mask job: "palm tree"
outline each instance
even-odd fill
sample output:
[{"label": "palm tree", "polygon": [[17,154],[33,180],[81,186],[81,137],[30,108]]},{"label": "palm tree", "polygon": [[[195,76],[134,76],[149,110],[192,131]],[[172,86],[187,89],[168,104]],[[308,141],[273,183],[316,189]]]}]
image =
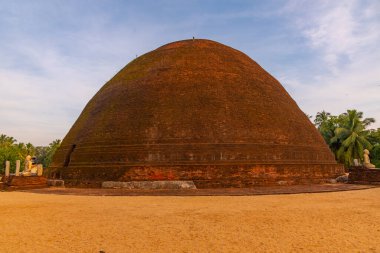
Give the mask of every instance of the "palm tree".
[{"label": "palm tree", "polygon": [[324,123],[328,121],[331,115],[331,114],[323,110],[322,112],[318,112],[316,115],[315,120],[314,118],[314,123],[317,127],[319,130],[320,128]]},{"label": "palm tree", "polygon": [[8,136],[4,134],[1,134],[0,137],[0,145],[8,146],[13,144],[17,142],[17,140],[15,138]]},{"label": "palm tree", "polygon": [[45,166],[47,167],[49,166],[56,151],[59,147],[61,143],[61,140],[57,139],[52,142],[51,142],[47,148],[47,151],[45,159]]},{"label": "palm tree", "polygon": [[316,115],[314,122],[315,125],[321,134],[325,141],[329,146],[331,150],[335,153],[338,147],[337,148],[338,143],[331,143],[331,140],[334,136],[334,130],[338,127],[339,123],[339,117],[335,116],[332,116],[330,113],[323,110],[322,112],[318,112]]},{"label": "palm tree", "polygon": [[32,156],[36,155],[35,154],[35,148],[31,143],[27,143],[26,145],[25,143],[25,149],[28,154]]},{"label": "palm tree", "polygon": [[340,146],[336,153],[336,157],[341,161],[345,163],[346,166],[349,166],[353,164],[353,159],[363,159],[363,152],[365,148],[370,149],[372,146],[366,138],[368,134],[366,127],[375,120],[371,118],[368,118],[361,120],[363,116],[363,112],[358,112],[355,110],[347,110],[347,113],[342,114],[342,121],[340,127],[337,127],[334,132],[335,136],[331,140],[329,144],[340,143]]}]

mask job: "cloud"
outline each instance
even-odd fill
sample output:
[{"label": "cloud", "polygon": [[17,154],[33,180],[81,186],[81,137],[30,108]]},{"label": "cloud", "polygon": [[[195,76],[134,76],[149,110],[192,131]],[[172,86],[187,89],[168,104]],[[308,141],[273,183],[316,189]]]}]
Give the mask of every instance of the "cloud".
[{"label": "cloud", "polygon": [[321,51],[324,59],[330,68],[338,68],[344,63],[339,61],[340,57],[345,61],[352,61],[365,50],[369,46],[375,46],[371,43],[378,41],[379,33],[378,28],[378,23],[374,18],[376,14],[371,12],[372,6],[361,6],[357,1],[346,1],[344,2],[334,2],[333,6],[326,2],[318,13],[310,17],[309,21],[301,25],[301,29],[312,47]]},{"label": "cloud", "polygon": [[182,37],[178,33],[186,22],[170,24],[166,22],[155,22],[158,17],[144,12],[131,3],[126,4],[117,2],[92,4],[92,1],[68,1],[66,5],[59,1],[51,1],[47,3],[43,1],[31,3],[27,1],[10,2],[0,8],[0,27],[2,31],[0,39],[0,92],[3,96],[0,100],[0,132],[14,137],[20,141],[32,143],[36,145],[45,145],[57,138],[62,139],[68,131],[88,101],[108,80],[137,55],[141,55],[158,47],[165,43]]},{"label": "cloud", "polygon": [[374,127],[380,127],[380,85],[380,78],[378,74],[380,70],[380,54],[378,48],[380,41],[380,17],[380,4],[376,1],[365,2],[361,1],[290,1],[284,13],[293,16],[292,22],[294,27],[305,39],[305,43],[315,54],[315,61],[314,70],[306,71],[305,77],[295,76],[291,74],[283,73],[281,80],[288,88],[304,110],[311,114],[324,109],[337,114],[351,108],[356,108],[364,112],[366,117],[374,117],[378,120]]},{"label": "cloud", "polygon": [[[2,97],[0,101],[0,133],[4,133],[24,142],[31,142],[36,145],[45,145],[57,138],[62,139],[89,100],[105,82],[115,74],[130,60],[134,58],[136,54],[141,54],[149,50],[149,43],[156,32],[150,29],[160,30],[158,26],[141,27],[141,32],[135,31],[118,24],[110,25],[113,23],[110,17],[101,12],[86,16],[74,17],[79,22],[72,28],[62,27],[62,31],[55,31],[55,22],[63,17],[61,12],[55,18],[49,17],[50,26],[45,27],[39,32],[33,25],[45,26],[46,16],[39,17],[40,12],[47,12],[51,10],[39,7],[30,6],[31,10],[19,9],[20,13],[15,13],[13,8],[1,12],[0,22],[2,27],[9,27],[2,32],[5,39],[0,40],[0,59],[0,93]],[[65,6],[63,12],[74,13]],[[26,33],[25,28],[34,30]],[[52,6],[51,12],[56,12]],[[27,23],[32,20],[32,24]]]},{"label": "cloud", "polygon": [[171,1],[161,1],[150,4],[137,4],[133,2],[103,1],[53,1],[6,1],[0,7],[0,95],[0,132],[13,136],[20,141],[29,142],[38,145],[45,145],[57,138],[63,138],[87,102],[105,82],[137,55],[141,55],[168,42],[194,36],[217,40],[245,52],[280,80],[305,112],[313,114],[324,109],[336,114],[352,107],[364,111],[366,117],[375,117],[380,128],[380,105],[379,100],[380,88],[379,43],[379,1],[303,1],[299,0],[258,2],[241,1],[237,4],[217,1],[205,3],[198,1],[175,4]]}]

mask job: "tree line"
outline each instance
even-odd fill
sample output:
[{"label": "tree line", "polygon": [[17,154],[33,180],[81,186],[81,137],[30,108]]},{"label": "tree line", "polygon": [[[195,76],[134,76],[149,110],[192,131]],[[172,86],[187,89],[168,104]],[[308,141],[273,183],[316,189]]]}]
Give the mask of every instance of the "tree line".
[{"label": "tree line", "polygon": [[354,110],[349,110],[339,115],[333,115],[327,111],[318,112],[314,120],[315,125],[321,134],[327,144],[335,155],[337,161],[342,163],[347,167],[354,165],[354,159],[363,160],[363,155],[364,149],[368,149],[371,153],[371,162],[378,168],[380,168],[380,128],[376,129],[370,129],[369,126],[376,121],[372,118],[364,118],[362,112],[352,109]]},{"label": "tree line", "polygon": [[52,142],[47,146],[35,146],[30,143],[26,143],[19,142],[13,137],[2,134],[0,136],[0,174],[4,174],[5,165],[5,161],[10,161],[11,165],[11,172],[15,171],[16,160],[20,160],[21,164],[21,171],[24,167],[24,162],[27,155],[31,155],[32,157],[36,157],[37,163],[43,164],[43,168],[47,168],[50,164],[53,156],[55,152],[60,145],[61,141],[58,139]]}]

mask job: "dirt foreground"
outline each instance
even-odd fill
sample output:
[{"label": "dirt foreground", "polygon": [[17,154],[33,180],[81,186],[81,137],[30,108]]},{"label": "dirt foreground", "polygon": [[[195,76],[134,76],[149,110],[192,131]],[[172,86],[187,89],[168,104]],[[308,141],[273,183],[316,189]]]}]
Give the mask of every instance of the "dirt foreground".
[{"label": "dirt foreground", "polygon": [[102,250],[107,253],[116,252],[380,252],[380,188],[362,190],[324,193],[284,195],[246,196],[86,196],[43,194],[20,192],[0,192],[0,252],[98,252]]}]

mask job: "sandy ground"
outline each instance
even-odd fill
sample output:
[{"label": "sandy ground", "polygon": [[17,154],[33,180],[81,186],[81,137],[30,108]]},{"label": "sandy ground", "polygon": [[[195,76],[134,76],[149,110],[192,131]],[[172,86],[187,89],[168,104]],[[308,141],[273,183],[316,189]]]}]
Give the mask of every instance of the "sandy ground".
[{"label": "sandy ground", "polygon": [[0,192],[0,252],[98,252],[103,249],[106,253],[113,252],[380,252],[380,188],[363,190],[326,193],[255,196],[197,196],[193,197],[157,196],[78,196],[28,193],[22,192]]}]

